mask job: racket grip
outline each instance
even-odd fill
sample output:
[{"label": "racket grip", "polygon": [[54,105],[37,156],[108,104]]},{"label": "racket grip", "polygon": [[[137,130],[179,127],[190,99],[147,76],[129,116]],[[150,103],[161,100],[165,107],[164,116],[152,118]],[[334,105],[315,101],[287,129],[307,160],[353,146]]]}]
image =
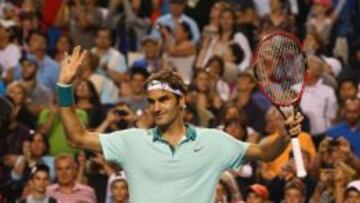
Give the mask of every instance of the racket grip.
[{"label": "racket grip", "polygon": [[292,148],[295,162],[297,177],[301,177],[301,178],[305,177],[307,173],[306,172],[305,167],[304,169],[304,164],[302,156],[301,148],[299,142],[298,137],[292,137],[291,140]]}]

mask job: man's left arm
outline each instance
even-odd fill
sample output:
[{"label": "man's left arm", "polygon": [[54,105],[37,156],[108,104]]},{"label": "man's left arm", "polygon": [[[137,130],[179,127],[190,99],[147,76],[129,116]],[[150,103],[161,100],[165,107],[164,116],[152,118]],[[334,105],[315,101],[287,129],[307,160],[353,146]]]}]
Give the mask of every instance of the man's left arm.
[{"label": "man's left arm", "polygon": [[[265,138],[261,142],[257,144],[251,144],[248,148],[245,157],[247,161],[258,160],[268,162],[273,160],[277,158],[287,147],[291,140],[291,136],[297,136],[301,131],[301,123],[303,120],[303,116],[299,113],[297,113],[296,117],[291,116],[286,120],[283,128],[277,135]],[[285,126],[288,126],[288,132],[285,127]]]}]

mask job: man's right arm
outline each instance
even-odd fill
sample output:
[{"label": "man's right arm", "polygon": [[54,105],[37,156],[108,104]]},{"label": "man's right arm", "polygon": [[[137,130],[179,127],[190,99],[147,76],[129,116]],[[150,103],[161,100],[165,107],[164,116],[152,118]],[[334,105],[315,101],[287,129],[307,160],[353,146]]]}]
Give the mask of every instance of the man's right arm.
[{"label": "man's right arm", "polygon": [[72,85],[81,66],[82,62],[86,56],[86,51],[82,51],[79,45],[73,50],[73,54],[70,56],[66,56],[64,60],[62,61],[60,74],[58,80],[58,90],[60,111],[60,115],[63,127],[64,127],[69,144],[74,147],[98,151],[101,152],[101,146],[99,136],[97,133],[92,133],[87,130],[80,121],[77,116],[75,111],[74,104]]}]

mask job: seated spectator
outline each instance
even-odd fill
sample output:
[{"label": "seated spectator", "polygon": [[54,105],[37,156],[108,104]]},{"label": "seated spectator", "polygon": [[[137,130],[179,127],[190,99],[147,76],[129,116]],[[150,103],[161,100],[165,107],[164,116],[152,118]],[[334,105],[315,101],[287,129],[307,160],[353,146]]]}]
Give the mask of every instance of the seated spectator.
[{"label": "seated spectator", "polygon": [[23,83],[16,81],[8,85],[6,94],[12,99],[14,106],[14,111],[16,120],[21,123],[27,126],[27,127],[31,129],[35,129],[36,123],[36,115],[30,110],[29,105],[30,107],[31,102],[29,102],[26,88]]},{"label": "seated spectator", "polygon": [[130,83],[130,94],[129,96],[124,98],[124,97],[120,99],[120,102],[124,102],[128,104],[134,112],[139,113],[137,112],[142,112],[145,108],[147,104],[146,96],[145,92],[144,87],[145,82],[149,75],[149,74],[146,69],[136,68],[132,68],[130,72],[129,85]]},{"label": "seated spectator", "polygon": [[82,80],[78,80],[75,86],[74,90],[75,106],[80,109],[85,110],[88,116],[88,123],[87,127],[91,129],[93,129],[97,127],[102,121],[105,116],[104,109],[101,104],[99,97],[96,91],[95,87],[92,82],[86,79],[80,79]]},{"label": "seated spectator", "polygon": [[144,58],[134,61],[132,65],[131,64],[131,68],[141,68],[146,69],[149,73],[156,72],[160,69],[161,60],[160,59],[160,44],[159,40],[155,38],[150,36],[147,36],[142,39],[142,43],[141,43],[144,53]]},{"label": "seated spectator", "polygon": [[[66,139],[64,130],[60,121],[59,108],[56,104],[52,104],[47,108],[41,111],[38,120],[38,131],[42,134],[46,135],[49,142],[49,155],[55,156],[59,154],[66,153],[74,154],[78,152],[78,150],[70,146]],[[88,121],[88,117],[85,111],[78,109],[77,108],[76,113],[84,125],[86,125]]]},{"label": "seated spectator", "polygon": [[58,155],[55,160],[55,166],[57,178],[57,183],[51,185],[47,187],[47,194],[57,199],[58,203],[73,203],[80,202],[97,203],[94,189],[86,185],[81,184],[76,182],[77,169],[77,165],[75,161],[71,155]]},{"label": "seated spectator", "polygon": [[29,194],[23,199],[18,202],[20,203],[30,203],[34,202],[51,203],[57,203],[57,201],[55,198],[48,195],[46,189],[49,184],[49,168],[45,165],[39,164],[34,166],[31,168],[30,179],[29,178],[30,186],[30,194]]},{"label": "seated spectator", "polygon": [[157,28],[158,25],[170,27],[172,31],[175,29],[176,24],[180,22],[184,22],[188,24],[190,27],[192,37],[193,35],[192,41],[195,45],[199,42],[200,38],[200,34],[199,29],[197,24],[194,20],[183,13],[186,4],[186,0],[170,0],[170,13],[159,17],[156,21],[153,29],[151,35],[155,37],[160,38],[160,34],[158,29]]},{"label": "seated spectator", "polygon": [[55,51],[53,58],[54,58],[56,62],[60,64],[64,58],[65,54],[66,53],[70,53],[74,46],[74,42],[73,42],[71,37],[67,35],[61,35],[57,40],[56,44]]},{"label": "seated spectator", "polygon": [[100,98],[102,104],[106,105],[110,104],[114,104],[118,102],[119,99],[118,92],[119,91],[117,87],[113,81],[108,79],[107,77],[102,75],[98,73],[96,73],[96,69],[97,69],[99,64],[99,60],[97,56],[92,53],[88,53],[86,57],[83,62],[82,67],[81,77],[85,79],[89,80],[94,84],[96,91]]},{"label": "seated spectator", "polygon": [[11,24],[6,24],[4,19],[0,19],[0,76],[5,79],[3,80],[7,83],[10,83],[14,78],[14,69],[16,66],[21,56],[20,48],[10,41],[10,30]]},{"label": "seated spectator", "polygon": [[111,188],[111,192],[112,202],[115,203],[128,203],[129,197],[128,189],[128,185],[126,179],[117,177],[119,178],[117,178],[113,179],[110,186]]},{"label": "seated spectator", "polygon": [[26,91],[27,95],[31,102],[31,105],[29,105],[29,109],[34,115],[38,115],[42,109],[49,105],[53,100],[53,92],[47,87],[41,84],[36,80],[36,76],[38,71],[39,66],[37,62],[35,60],[28,58],[23,58],[20,60],[21,72],[21,82],[26,89]]},{"label": "seated spectator", "polygon": [[344,195],[344,202],[349,203],[356,203],[360,201],[360,181],[358,180],[354,180],[356,181],[351,181],[346,187],[346,189]]},{"label": "seated spectator", "polygon": [[295,178],[296,179],[290,180],[290,181],[286,183],[284,190],[284,199],[283,203],[305,203],[306,197],[306,186],[299,180]]},{"label": "seated spectator", "polygon": [[170,29],[164,26],[160,26],[160,32],[164,40],[164,54],[163,56],[165,61],[171,65],[179,74],[182,78],[186,84],[190,84],[191,79],[193,75],[193,65],[195,58],[196,49],[195,45],[191,41],[193,37],[191,33],[191,28],[189,24],[185,22],[180,22],[176,24],[172,34]]},{"label": "seated spectator", "polygon": [[126,75],[127,67],[124,56],[116,49],[111,47],[113,38],[112,35],[113,35],[111,30],[103,27],[98,29],[96,33],[95,43],[95,47],[91,49],[91,52],[97,56],[100,60],[98,69],[97,70],[98,73],[109,78],[114,81],[112,82],[118,83],[124,80]]},{"label": "seated spectator", "polygon": [[357,97],[353,99],[347,99],[344,104],[344,121],[329,128],[327,132],[327,135],[332,138],[335,139],[342,137],[349,141],[354,150],[356,156],[360,157],[360,133],[359,129],[360,109],[360,101]]},{"label": "seated spectator", "polygon": [[269,193],[268,188],[267,190],[266,186],[259,184],[254,184],[248,187],[250,188],[247,189],[246,198],[246,202],[249,203],[265,203],[268,201]]},{"label": "seated spectator", "polygon": [[[58,63],[51,58],[46,52],[48,44],[48,39],[46,34],[42,32],[38,31],[32,31],[28,39],[29,49],[29,53],[28,51],[27,57],[35,60],[39,65],[37,72],[37,81],[41,84],[49,88],[54,92],[56,88],[56,83],[59,73],[60,68]],[[15,72],[15,79],[20,79],[21,75],[21,71],[20,67],[16,67]]]}]

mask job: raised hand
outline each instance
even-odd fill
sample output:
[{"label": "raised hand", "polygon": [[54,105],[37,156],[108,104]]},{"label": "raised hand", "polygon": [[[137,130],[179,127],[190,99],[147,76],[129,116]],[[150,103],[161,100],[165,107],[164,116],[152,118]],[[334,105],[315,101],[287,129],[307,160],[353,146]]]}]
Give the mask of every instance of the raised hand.
[{"label": "raised hand", "polygon": [[61,68],[58,80],[59,83],[64,84],[72,84],[75,79],[77,74],[79,71],[81,65],[87,54],[87,50],[81,50],[81,46],[76,46],[73,51],[73,55],[68,56],[66,52],[64,59],[61,63]]}]

